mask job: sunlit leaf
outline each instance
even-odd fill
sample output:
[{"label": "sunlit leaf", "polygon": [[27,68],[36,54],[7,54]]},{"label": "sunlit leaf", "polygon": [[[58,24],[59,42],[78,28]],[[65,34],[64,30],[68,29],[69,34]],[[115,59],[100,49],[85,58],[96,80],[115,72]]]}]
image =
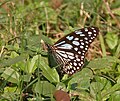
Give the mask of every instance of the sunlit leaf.
[{"label": "sunlit leaf", "polygon": [[20,74],[19,76],[18,72],[11,68],[6,68],[6,69],[1,76],[7,80],[8,81],[14,83],[18,83],[19,81]]},{"label": "sunlit leaf", "polygon": [[116,46],[118,42],[118,38],[117,34],[111,33],[107,33],[106,37],[106,41],[110,49],[114,49]]}]

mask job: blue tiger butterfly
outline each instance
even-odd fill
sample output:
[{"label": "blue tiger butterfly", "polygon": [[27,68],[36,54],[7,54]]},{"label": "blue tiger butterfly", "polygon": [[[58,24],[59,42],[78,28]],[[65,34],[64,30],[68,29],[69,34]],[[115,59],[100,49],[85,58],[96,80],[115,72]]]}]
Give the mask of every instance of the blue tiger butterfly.
[{"label": "blue tiger butterfly", "polygon": [[60,67],[62,67],[62,70],[69,75],[71,75],[75,73],[80,70],[83,66],[84,65],[84,61],[85,55],[90,45],[94,40],[97,36],[99,32],[99,29],[96,27],[88,27],[84,28],[76,30],[73,32],[65,36],[59,40],[53,45],[47,45],[49,50],[51,50],[54,57],[58,64],[60,64]]}]

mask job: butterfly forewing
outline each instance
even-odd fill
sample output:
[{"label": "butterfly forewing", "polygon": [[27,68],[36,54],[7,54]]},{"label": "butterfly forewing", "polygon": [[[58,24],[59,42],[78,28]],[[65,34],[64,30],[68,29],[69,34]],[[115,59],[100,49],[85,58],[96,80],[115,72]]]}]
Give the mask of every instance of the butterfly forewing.
[{"label": "butterfly forewing", "polygon": [[56,59],[58,63],[58,64],[62,64],[63,71],[70,75],[71,75],[77,71],[81,69],[84,64],[84,61],[85,55],[90,45],[94,40],[98,34],[99,32],[98,28],[96,27],[87,27],[89,28],[85,28],[77,30],[65,36],[59,40],[52,46],[51,47],[52,52]]}]

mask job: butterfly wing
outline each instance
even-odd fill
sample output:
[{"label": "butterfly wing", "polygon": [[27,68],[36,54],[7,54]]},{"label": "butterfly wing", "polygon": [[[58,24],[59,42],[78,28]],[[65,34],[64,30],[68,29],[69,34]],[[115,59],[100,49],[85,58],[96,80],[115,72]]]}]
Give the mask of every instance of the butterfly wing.
[{"label": "butterfly wing", "polygon": [[58,63],[58,64],[62,64],[63,71],[70,75],[71,75],[77,71],[81,69],[84,64],[84,61],[85,55],[90,45],[94,40],[98,34],[99,32],[98,28],[96,27],[87,27],[89,28],[85,28],[77,30],[65,36],[59,40],[52,46],[51,47],[52,52],[53,50],[53,55],[54,55]]}]

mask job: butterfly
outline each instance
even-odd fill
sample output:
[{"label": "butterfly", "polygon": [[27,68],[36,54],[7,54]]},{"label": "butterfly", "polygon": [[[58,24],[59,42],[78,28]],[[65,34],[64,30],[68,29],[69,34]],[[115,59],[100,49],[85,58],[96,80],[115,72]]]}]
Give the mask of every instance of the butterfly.
[{"label": "butterfly", "polygon": [[75,73],[80,70],[83,66],[84,65],[84,61],[85,55],[90,45],[94,40],[97,36],[99,32],[99,29],[96,27],[88,27],[84,28],[76,30],[73,32],[65,36],[59,40],[53,45],[47,45],[49,50],[50,50],[54,57],[57,62],[57,64],[59,64],[62,70],[63,71],[69,75],[71,75]]}]

